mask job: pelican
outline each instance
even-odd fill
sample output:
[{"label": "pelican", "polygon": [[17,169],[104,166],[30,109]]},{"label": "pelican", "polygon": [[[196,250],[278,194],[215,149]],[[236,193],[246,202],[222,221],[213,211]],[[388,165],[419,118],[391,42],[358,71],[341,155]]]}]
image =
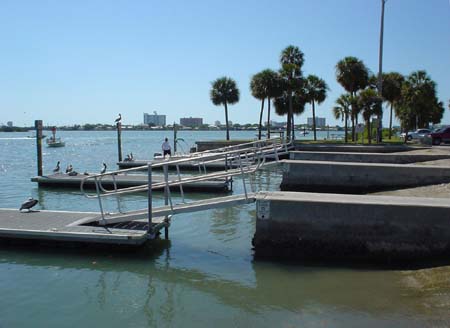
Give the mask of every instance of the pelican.
[{"label": "pelican", "polygon": [[22,204],[19,210],[20,211],[24,210],[25,209],[29,211],[27,212],[31,212],[31,208],[35,206],[38,202],[39,201],[35,199],[30,197],[28,200],[23,203]]},{"label": "pelican", "polygon": [[66,173],[69,173],[73,171],[73,166],[70,164],[69,164],[66,169]]},{"label": "pelican", "polygon": [[60,161],[58,161],[56,166],[54,170],[53,168],[53,173],[59,173],[60,169]]},{"label": "pelican", "polygon": [[115,123],[119,123],[120,122],[122,118],[120,113],[119,112],[119,116],[116,118]]},{"label": "pelican", "polygon": [[106,163],[103,162],[103,167],[100,173],[103,174],[106,172],[107,167]]}]

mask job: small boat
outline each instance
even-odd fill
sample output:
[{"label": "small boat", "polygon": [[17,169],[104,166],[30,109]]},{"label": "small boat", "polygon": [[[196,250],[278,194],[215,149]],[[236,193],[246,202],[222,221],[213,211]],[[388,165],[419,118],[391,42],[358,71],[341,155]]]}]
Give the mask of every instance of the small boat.
[{"label": "small boat", "polygon": [[[30,135],[26,137],[29,138],[35,139],[36,137],[36,135],[34,134]],[[47,136],[45,135],[43,135],[42,134],[41,139],[43,139]]]},{"label": "small boat", "polygon": [[65,146],[65,142],[61,140],[62,139],[58,137],[58,138],[51,137],[47,139],[46,138],[47,146],[50,147],[63,147]]},{"label": "small boat", "polygon": [[52,130],[52,135],[51,137],[46,139],[47,145],[47,147],[63,147],[65,146],[65,142],[60,139],[62,138],[56,137],[56,127],[53,127]]}]

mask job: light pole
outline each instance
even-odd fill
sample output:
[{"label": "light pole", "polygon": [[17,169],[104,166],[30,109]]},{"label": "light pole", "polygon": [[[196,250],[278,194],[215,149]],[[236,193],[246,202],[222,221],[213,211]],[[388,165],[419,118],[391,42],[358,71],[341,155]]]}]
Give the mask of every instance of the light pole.
[{"label": "light pole", "polygon": [[[384,12],[385,4],[387,0],[381,0],[382,7],[381,8],[381,18],[380,35],[379,56],[379,65],[378,80],[378,84],[377,82],[379,96],[382,98],[382,83],[383,85],[382,76],[382,65],[383,49],[383,45],[384,23]],[[379,116],[378,114],[377,142],[382,142],[382,115],[383,117],[382,110]]]}]

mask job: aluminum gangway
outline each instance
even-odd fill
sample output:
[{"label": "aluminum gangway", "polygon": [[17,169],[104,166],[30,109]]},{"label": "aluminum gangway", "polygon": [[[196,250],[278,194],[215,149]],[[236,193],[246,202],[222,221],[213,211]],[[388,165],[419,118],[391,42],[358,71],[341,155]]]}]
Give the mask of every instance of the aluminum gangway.
[{"label": "aluminum gangway", "polygon": [[[82,193],[88,198],[94,198],[98,199],[101,217],[97,224],[106,226],[114,223],[141,220],[148,220],[148,233],[152,235],[152,218],[163,216],[169,225],[171,215],[199,211],[206,209],[224,207],[254,202],[256,193],[253,186],[250,182],[251,192],[247,190],[246,178],[263,167],[274,163],[278,163],[281,155],[287,154],[292,145],[278,138],[261,141],[256,141],[193,154],[187,158],[177,159],[168,158],[162,161],[154,162],[149,162],[144,166],[119,170],[86,176],[82,181],[80,187]],[[244,194],[211,198],[187,203],[184,196],[183,184],[190,182],[203,181],[214,179],[223,179],[229,181],[238,176],[242,179]],[[128,174],[147,169],[148,184],[134,187],[118,188],[115,182],[113,188],[109,189],[102,185],[102,178],[109,176],[115,181],[115,176],[119,174]],[[135,211],[122,212],[118,196],[137,192],[147,192],[148,198],[148,208]],[[191,176],[182,176],[179,166],[187,161],[196,163],[199,167],[199,175]],[[110,196],[117,196],[118,213],[105,212],[102,198]],[[152,192],[156,189],[164,189],[165,206],[153,208],[153,197]],[[207,172],[205,163],[224,162],[224,169],[220,171]],[[171,187],[179,187],[182,200],[182,204],[173,204],[171,192]],[[152,175],[156,168],[162,168],[164,177],[163,182],[153,182]],[[84,184],[88,179],[93,179],[95,183],[95,193],[88,193],[84,188]],[[176,177],[169,177],[168,170],[169,165],[176,167]],[[275,160],[269,163],[267,159]]]}]

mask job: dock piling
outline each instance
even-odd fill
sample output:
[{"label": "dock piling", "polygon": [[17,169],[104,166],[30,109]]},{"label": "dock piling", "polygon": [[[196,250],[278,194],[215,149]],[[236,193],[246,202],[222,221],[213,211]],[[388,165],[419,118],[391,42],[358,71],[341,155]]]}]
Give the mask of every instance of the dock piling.
[{"label": "dock piling", "polygon": [[38,177],[43,175],[42,158],[42,120],[35,120],[36,137],[37,153],[37,173]]},{"label": "dock piling", "polygon": [[148,232],[149,234],[152,233],[152,167],[150,161],[147,165],[148,169]]},{"label": "dock piling", "polygon": [[118,159],[120,163],[122,160],[122,153],[121,136],[121,122],[117,122],[116,127],[117,125],[117,131],[118,149]]}]

